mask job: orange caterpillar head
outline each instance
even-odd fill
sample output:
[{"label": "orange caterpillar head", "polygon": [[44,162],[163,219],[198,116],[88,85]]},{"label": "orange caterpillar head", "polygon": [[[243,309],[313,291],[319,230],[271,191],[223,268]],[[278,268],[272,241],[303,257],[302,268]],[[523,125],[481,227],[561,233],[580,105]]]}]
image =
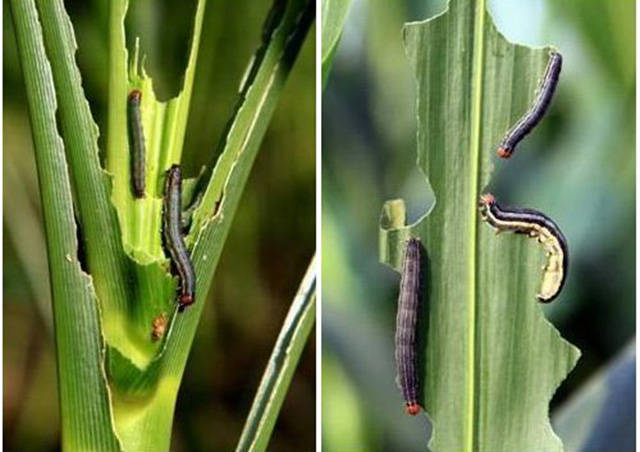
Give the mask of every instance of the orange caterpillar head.
[{"label": "orange caterpillar head", "polygon": [[507,147],[499,147],[497,151],[497,155],[502,158],[505,159],[507,159],[511,157],[513,151],[511,148]]},{"label": "orange caterpillar head", "polygon": [[413,402],[407,402],[405,408],[405,412],[408,414],[413,416],[419,414],[421,410],[421,408],[417,403]]},{"label": "orange caterpillar head", "polygon": [[187,306],[191,304],[195,301],[193,295],[191,294],[185,293],[180,296],[179,301],[180,304]]},{"label": "orange caterpillar head", "polygon": [[137,90],[139,89],[135,89],[131,91],[128,96],[129,101],[140,102],[142,95],[141,91]]},{"label": "orange caterpillar head", "polygon": [[480,206],[488,206],[494,203],[495,203],[495,196],[489,193],[485,193],[480,196],[480,198],[479,202]]},{"label": "orange caterpillar head", "polygon": [[185,308],[194,303],[195,302],[195,298],[192,294],[186,293],[182,294],[181,294],[178,300],[179,308],[178,307],[178,312],[183,312]]}]

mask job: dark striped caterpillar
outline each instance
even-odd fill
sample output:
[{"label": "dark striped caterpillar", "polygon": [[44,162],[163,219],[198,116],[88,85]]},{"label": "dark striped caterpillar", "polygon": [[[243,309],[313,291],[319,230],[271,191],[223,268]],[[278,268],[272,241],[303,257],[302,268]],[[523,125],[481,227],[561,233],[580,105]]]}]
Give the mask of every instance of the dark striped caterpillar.
[{"label": "dark striped caterpillar", "polygon": [[484,219],[499,231],[506,230],[529,235],[538,239],[546,249],[548,257],[548,261],[543,270],[541,287],[537,297],[540,302],[548,303],[554,300],[559,294],[565,283],[569,259],[567,241],[558,226],[548,217],[540,212],[531,209],[515,208],[504,208],[499,205],[492,194],[482,194],[479,204]]},{"label": "dark striped caterpillar", "polygon": [[179,291],[178,300],[180,313],[186,307],[195,302],[195,275],[191,260],[183,240],[181,224],[181,188],[182,182],[181,169],[179,165],[173,165],[166,173],[164,192],[163,227],[163,233],[165,246],[169,252],[172,264],[177,271],[179,278]]},{"label": "dark striped caterpillar", "polygon": [[549,60],[537,95],[532,106],[529,110],[506,135],[499,146],[497,152],[499,156],[506,159],[510,157],[521,140],[532,131],[535,126],[540,122],[547,111],[550,105],[558,83],[562,65],[562,57],[560,53],[556,51],[551,51]]},{"label": "dark striped caterpillar", "polygon": [[128,126],[130,142],[131,156],[131,167],[133,187],[133,191],[136,198],[143,198],[145,195],[145,142],[142,124],[140,108],[142,93],[136,89],[131,91],[128,97],[127,107],[128,119]]},{"label": "dark striped caterpillar", "polygon": [[405,401],[405,411],[412,416],[419,413],[421,408],[418,402],[418,379],[416,367],[416,347],[418,315],[421,284],[421,244],[419,238],[411,237],[408,241],[404,257],[402,268],[396,323],[395,346],[395,354],[397,370],[397,381]]}]

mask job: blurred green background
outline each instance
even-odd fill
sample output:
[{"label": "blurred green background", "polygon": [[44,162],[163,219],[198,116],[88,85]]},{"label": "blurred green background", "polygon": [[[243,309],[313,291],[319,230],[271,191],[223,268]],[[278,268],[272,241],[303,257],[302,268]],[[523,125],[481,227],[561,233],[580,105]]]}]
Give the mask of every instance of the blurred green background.
[{"label": "blurred green background", "polygon": [[[327,451],[389,451],[426,450],[430,427],[424,415],[412,418],[403,414],[403,403],[395,382],[393,343],[399,275],[378,262],[378,224],[383,201],[401,197],[407,201],[408,223],[416,221],[430,203],[425,180],[416,168],[414,79],[404,52],[401,30],[404,22],[424,19],[444,10],[445,0],[400,0],[392,2],[353,0],[329,80],[323,94],[322,119],[322,242],[323,246],[322,289],[322,367],[323,449]],[[511,41],[536,46],[552,44],[562,52],[565,61],[558,90],[549,114],[509,162],[508,178],[498,164],[491,188],[505,204],[540,208],[560,224],[569,242],[571,258],[569,280],[559,300],[543,310],[564,337],[582,350],[581,360],[553,398],[552,414],[635,337],[635,3],[629,0],[564,2],[548,0],[489,0],[489,8],[498,27]]]},{"label": "blurred green background", "polygon": [[[193,346],[177,404],[171,450],[234,450],[279,329],[315,248],[315,29],[311,28],[257,158],[221,258]],[[4,450],[59,450],[59,426],[52,323],[46,259],[36,173],[25,94],[7,1],[3,3],[4,99],[3,103],[4,289],[4,358]],[[242,75],[261,39],[262,23],[272,2],[222,0],[208,1],[183,158],[187,175],[195,175],[212,154],[235,104]],[[135,35],[141,36],[141,45],[147,56],[147,69],[162,100],[179,92],[189,46],[196,1],[131,0],[127,24],[127,37],[130,49]],[[64,1],[71,16],[79,46],[77,58],[83,77],[83,84],[95,118],[104,134],[106,121],[108,47],[107,28],[109,1]],[[312,450],[315,446],[315,342],[312,338],[303,354],[272,437],[270,449],[280,451]]]}]

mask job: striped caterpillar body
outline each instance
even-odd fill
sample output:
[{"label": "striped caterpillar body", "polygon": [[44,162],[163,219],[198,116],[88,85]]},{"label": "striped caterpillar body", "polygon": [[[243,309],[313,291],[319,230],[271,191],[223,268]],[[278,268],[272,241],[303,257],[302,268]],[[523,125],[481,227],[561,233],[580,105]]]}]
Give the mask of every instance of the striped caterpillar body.
[{"label": "striped caterpillar body", "polygon": [[538,239],[544,246],[549,259],[543,270],[541,287],[537,297],[540,302],[548,303],[552,301],[558,296],[564,285],[568,269],[569,258],[567,241],[559,228],[550,218],[538,211],[532,209],[514,208],[504,208],[499,205],[493,195],[485,194],[480,197],[480,207],[484,220],[500,231],[505,230],[529,235]]},{"label": "striped caterpillar body", "polygon": [[164,192],[163,227],[163,233],[165,246],[168,250],[170,255],[171,261],[178,273],[180,286],[178,297],[179,308],[179,312],[183,312],[184,308],[195,302],[195,276],[191,260],[186,248],[182,235],[181,222],[181,186],[182,180],[181,173],[181,169],[179,165],[173,165],[166,173]]},{"label": "striped caterpillar body", "polygon": [[145,195],[145,142],[142,124],[140,108],[142,93],[137,89],[130,92],[128,96],[127,108],[128,118],[128,126],[130,142],[131,156],[131,167],[133,187],[133,191],[136,198],[143,198]]},{"label": "striped caterpillar body", "polygon": [[396,323],[395,346],[395,354],[397,370],[397,381],[405,401],[405,411],[412,416],[419,413],[421,408],[418,402],[418,379],[416,367],[416,347],[418,315],[421,284],[421,246],[419,238],[411,237],[408,241],[404,257],[402,268]]},{"label": "striped caterpillar body", "polygon": [[550,105],[558,83],[562,65],[562,58],[561,54],[555,51],[550,51],[550,59],[547,66],[537,95],[532,106],[529,110],[506,135],[499,146],[497,153],[500,157],[507,159],[511,156],[519,142],[532,131],[535,126],[540,122],[547,111]]}]

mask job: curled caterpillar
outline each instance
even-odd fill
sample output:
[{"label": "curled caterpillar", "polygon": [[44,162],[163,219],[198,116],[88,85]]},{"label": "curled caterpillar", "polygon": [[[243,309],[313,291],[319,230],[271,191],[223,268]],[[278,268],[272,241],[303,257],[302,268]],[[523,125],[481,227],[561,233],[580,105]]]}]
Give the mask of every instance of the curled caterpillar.
[{"label": "curled caterpillar", "polygon": [[500,231],[505,230],[529,235],[538,239],[546,249],[548,257],[548,261],[543,270],[542,283],[537,297],[540,302],[548,303],[552,301],[558,296],[564,285],[567,273],[569,260],[567,241],[557,224],[541,212],[532,209],[516,208],[505,208],[500,206],[492,194],[482,194],[479,204],[484,220]]}]

